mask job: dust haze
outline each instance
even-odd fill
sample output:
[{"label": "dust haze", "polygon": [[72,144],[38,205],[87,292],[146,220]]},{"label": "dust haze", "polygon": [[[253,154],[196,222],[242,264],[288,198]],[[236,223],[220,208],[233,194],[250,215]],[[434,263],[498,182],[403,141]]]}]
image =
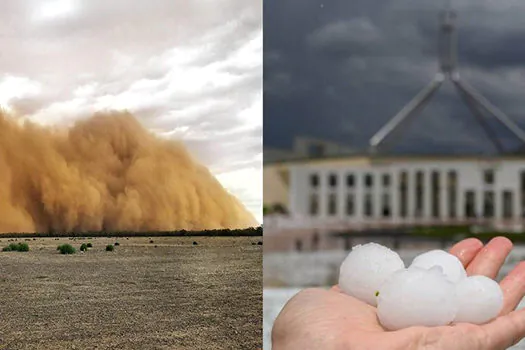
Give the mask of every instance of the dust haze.
[{"label": "dust haze", "polygon": [[113,231],[192,230],[231,228],[244,228],[258,225],[255,219],[235,197],[228,193],[207,169],[192,158],[182,143],[162,139],[149,132],[129,113],[119,112],[97,114],[90,118],[79,121],[69,129],[53,129],[26,122],[22,124],[6,112],[0,112],[0,232],[96,231],[103,230]]}]

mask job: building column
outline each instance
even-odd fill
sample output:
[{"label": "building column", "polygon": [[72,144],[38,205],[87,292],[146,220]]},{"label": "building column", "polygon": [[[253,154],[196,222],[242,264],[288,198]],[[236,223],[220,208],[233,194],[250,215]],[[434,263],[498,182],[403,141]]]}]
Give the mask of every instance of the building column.
[{"label": "building column", "polygon": [[382,180],[382,172],[376,171],[372,171],[373,183],[372,191],[373,211],[373,220],[382,220],[382,195],[383,191]]},{"label": "building column", "polygon": [[288,194],[288,201],[289,205],[288,209],[291,215],[298,214],[308,216],[309,214],[310,194],[312,190],[310,186],[308,175],[305,179],[307,183],[307,191],[301,191],[300,189],[301,173],[297,171],[294,167],[291,167],[289,171],[290,187]]},{"label": "building column", "polygon": [[513,189],[513,196],[512,200],[513,200],[512,208],[513,214],[512,216],[514,220],[517,223],[521,221],[521,214],[522,216],[521,209],[521,191],[519,186],[516,186],[518,187]]},{"label": "building column", "polygon": [[503,191],[499,189],[500,188],[495,186],[493,189],[494,195],[494,209],[495,213],[494,214],[496,221],[501,221],[503,218]]},{"label": "building column", "polygon": [[362,179],[363,173],[355,171],[352,173],[354,174],[355,188],[355,195],[354,199],[355,209],[355,221],[359,223],[363,222],[364,217],[363,212],[364,214],[363,200],[364,202],[364,180]]},{"label": "building column", "polygon": [[466,220],[465,203],[466,205],[465,198],[465,190],[459,184],[459,176],[458,176],[457,197],[457,216],[459,220]]},{"label": "building column", "polygon": [[448,172],[444,171],[439,171],[439,182],[440,204],[439,202],[440,208],[440,216],[441,220],[447,220],[449,217],[449,209],[448,186]]},{"label": "building column", "polygon": [[337,185],[336,189],[337,203],[337,217],[342,220],[348,219],[346,212],[346,200],[348,193],[348,189],[346,185],[346,170],[340,170],[336,173],[337,175]]},{"label": "building column", "polygon": [[432,193],[431,189],[432,185],[431,177],[432,171],[432,169],[428,168],[422,170],[424,175],[424,179],[423,183],[424,187],[423,194],[424,192],[423,199],[423,216],[426,222],[432,219],[432,213],[431,209],[432,199],[431,197]]},{"label": "building column", "polygon": [[409,222],[414,222],[415,214],[415,174],[413,170],[411,169],[407,169],[407,216],[406,220]]},{"label": "building column", "polygon": [[484,191],[483,187],[479,188],[479,187],[474,189],[474,190],[476,194],[475,198],[476,218],[479,219],[483,218],[483,209],[484,195]]},{"label": "building column", "polygon": [[319,217],[324,219],[328,217],[328,212],[327,208],[328,204],[328,180],[327,175],[328,177],[328,172],[324,171],[320,171],[319,174],[319,204],[320,208],[319,213]]},{"label": "building column", "polygon": [[391,216],[394,223],[399,223],[399,172],[396,170],[390,170],[389,175],[391,179],[391,183],[389,191],[391,203]]}]

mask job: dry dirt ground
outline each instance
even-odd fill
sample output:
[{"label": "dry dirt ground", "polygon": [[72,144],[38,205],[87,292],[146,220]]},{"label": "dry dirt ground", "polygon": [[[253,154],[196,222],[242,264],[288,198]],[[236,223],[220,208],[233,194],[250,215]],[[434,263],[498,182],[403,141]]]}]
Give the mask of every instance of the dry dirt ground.
[{"label": "dry dirt ground", "polygon": [[[154,237],[151,244],[149,238],[97,238],[82,240],[43,238],[31,239],[29,252],[0,252],[0,349],[250,349],[262,348],[262,246],[256,244],[262,237]],[[88,252],[62,256],[55,250],[59,244],[69,243],[78,249],[82,243],[92,242],[94,247]],[[105,245],[117,241],[121,244],[112,252],[105,252]],[[0,238],[0,248],[9,244],[8,240]]]}]

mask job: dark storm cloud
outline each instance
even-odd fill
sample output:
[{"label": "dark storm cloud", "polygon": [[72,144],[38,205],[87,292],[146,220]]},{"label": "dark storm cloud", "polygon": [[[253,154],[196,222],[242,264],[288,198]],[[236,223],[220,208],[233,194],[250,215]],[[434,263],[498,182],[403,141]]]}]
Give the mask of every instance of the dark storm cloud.
[{"label": "dark storm cloud", "polygon": [[[369,138],[431,80],[437,71],[437,42],[439,15],[445,2],[425,0],[380,0],[334,1],[295,0],[287,1],[267,0],[264,4],[264,146],[290,148],[294,135],[306,135],[324,138],[360,148],[366,147]],[[519,124],[525,127],[525,46],[521,45],[525,37],[525,3],[513,0],[492,1],[488,0],[475,1],[458,0],[453,3],[459,17],[459,63],[462,77]],[[418,115],[400,139],[397,149],[406,151],[423,150],[437,152],[453,151],[466,152],[490,151],[491,147],[474,118],[449,84],[445,84],[423,112]],[[507,147],[512,148],[517,145],[516,139],[494,121],[490,120]]]}]

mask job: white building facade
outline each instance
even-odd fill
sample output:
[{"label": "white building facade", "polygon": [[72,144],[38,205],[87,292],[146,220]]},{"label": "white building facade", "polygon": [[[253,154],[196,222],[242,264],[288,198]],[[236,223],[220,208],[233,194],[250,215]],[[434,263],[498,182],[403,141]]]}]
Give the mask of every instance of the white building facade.
[{"label": "white building facade", "polygon": [[390,224],[394,225],[407,224],[453,224],[483,220],[498,225],[521,225],[525,208],[525,158],[461,158],[450,156],[431,158],[367,158],[330,161],[309,162],[290,164],[290,174],[289,209],[293,216],[315,219],[325,222],[345,222],[358,225]]}]

